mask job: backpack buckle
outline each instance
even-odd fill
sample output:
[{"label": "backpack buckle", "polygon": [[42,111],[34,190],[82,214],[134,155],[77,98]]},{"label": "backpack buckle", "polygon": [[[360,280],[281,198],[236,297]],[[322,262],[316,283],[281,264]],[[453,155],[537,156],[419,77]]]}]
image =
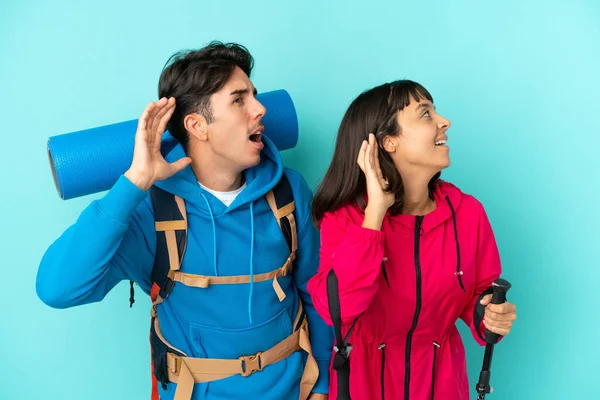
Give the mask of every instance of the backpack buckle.
[{"label": "backpack buckle", "polygon": [[347,345],[341,348],[334,346],[335,353],[333,361],[333,370],[340,371],[348,365],[349,359],[349,355],[352,349],[352,345]]},{"label": "backpack buckle", "polygon": [[338,354],[339,354],[345,358],[348,358],[353,346],[349,344],[340,348],[336,345],[333,346],[334,351]]},{"label": "backpack buckle", "polygon": [[242,356],[238,358],[242,361],[242,371],[241,376],[246,377],[250,376],[252,374],[257,371],[263,371],[261,356],[262,352],[259,352],[254,355],[250,356]]},{"label": "backpack buckle", "polygon": [[181,370],[182,362],[182,358],[178,356],[171,353],[167,353],[167,364],[169,369],[174,375],[179,376]]}]

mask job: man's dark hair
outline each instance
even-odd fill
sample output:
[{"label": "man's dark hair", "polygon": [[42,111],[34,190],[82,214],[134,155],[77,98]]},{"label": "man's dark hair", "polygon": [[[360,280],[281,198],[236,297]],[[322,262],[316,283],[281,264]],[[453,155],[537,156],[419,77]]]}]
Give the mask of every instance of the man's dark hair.
[{"label": "man's dark hair", "polygon": [[159,98],[166,97],[176,97],[176,108],[167,125],[169,131],[182,145],[187,152],[189,137],[183,124],[184,118],[188,114],[196,112],[204,116],[209,124],[213,119],[210,102],[211,95],[220,90],[228,80],[236,66],[243,70],[249,78],[254,62],[252,55],[244,46],[234,43],[225,43],[214,41],[199,50],[183,50],[172,55],[165,65],[159,80],[158,91]]}]

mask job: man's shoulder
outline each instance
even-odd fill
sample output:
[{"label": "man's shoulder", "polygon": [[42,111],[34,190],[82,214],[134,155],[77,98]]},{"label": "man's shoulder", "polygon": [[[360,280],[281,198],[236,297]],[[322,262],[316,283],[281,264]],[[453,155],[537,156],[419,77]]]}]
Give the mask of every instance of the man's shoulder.
[{"label": "man's shoulder", "polygon": [[292,188],[296,201],[300,201],[301,199],[310,200],[312,197],[312,191],[309,186],[304,177],[301,173],[296,170],[291,168],[285,167],[284,169],[284,173],[288,179]]},{"label": "man's shoulder", "polygon": [[305,179],[301,173],[291,168],[285,167],[284,172],[290,183],[293,193],[297,217],[302,224],[310,217],[313,195],[312,191]]}]

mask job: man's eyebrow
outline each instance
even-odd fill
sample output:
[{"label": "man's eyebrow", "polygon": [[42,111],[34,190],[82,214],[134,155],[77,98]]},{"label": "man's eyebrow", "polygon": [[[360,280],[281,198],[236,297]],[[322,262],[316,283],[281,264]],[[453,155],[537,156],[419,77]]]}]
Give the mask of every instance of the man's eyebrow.
[{"label": "man's eyebrow", "polygon": [[[242,89],[237,89],[231,92],[230,95],[234,96],[248,93],[250,91],[246,88]],[[257,94],[257,89],[255,88],[253,88],[253,93],[255,97]]]},{"label": "man's eyebrow", "polygon": [[246,88],[242,89],[237,89],[231,92],[230,95],[234,96],[237,95],[244,94],[248,93],[248,89]]}]

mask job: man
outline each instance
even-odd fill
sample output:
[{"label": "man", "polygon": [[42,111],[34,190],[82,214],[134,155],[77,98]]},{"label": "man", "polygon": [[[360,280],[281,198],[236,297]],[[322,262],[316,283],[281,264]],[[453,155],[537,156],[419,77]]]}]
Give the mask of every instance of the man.
[{"label": "man", "polygon": [[[120,280],[136,281],[153,300],[151,332],[153,399],[270,399],[327,399],[329,363],[333,339],[331,331],[315,312],[305,285],[318,269],[319,237],[310,217],[311,191],[299,173],[283,167],[277,148],[263,134],[262,118],[267,111],[256,98],[256,90],[249,79],[254,59],[242,45],[214,42],[199,50],[175,54],[162,72],[159,83],[159,101],[150,103],[139,119],[132,164],[104,197],[91,203],[73,224],[51,245],[42,259],[37,278],[37,293],[41,300],[54,308],[64,308],[100,301]],[[180,143],[163,157],[161,150],[161,137],[166,127]]]}]

